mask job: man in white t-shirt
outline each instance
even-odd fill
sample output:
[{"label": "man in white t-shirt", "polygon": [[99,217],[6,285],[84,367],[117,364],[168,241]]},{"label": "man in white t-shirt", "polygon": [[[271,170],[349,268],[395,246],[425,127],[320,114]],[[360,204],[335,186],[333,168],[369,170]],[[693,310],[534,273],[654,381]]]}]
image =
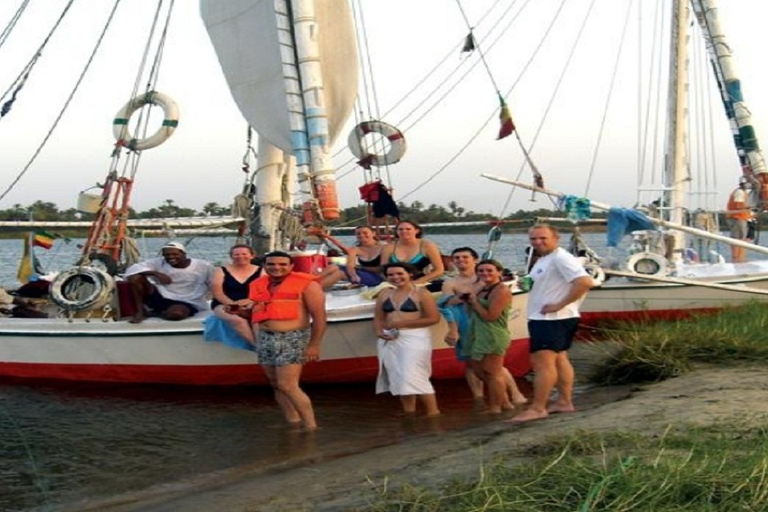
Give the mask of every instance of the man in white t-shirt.
[{"label": "man in white t-shirt", "polygon": [[[528,295],[528,325],[530,337],[531,362],[534,370],[534,395],[530,407],[510,420],[517,423],[545,418],[551,413],[575,412],[573,401],[574,370],[567,353],[577,329],[580,315],[579,308],[588,290],[595,285],[578,259],[559,246],[559,234],[556,228],[548,225],[535,225],[529,231],[529,240],[537,259],[529,274],[533,281],[533,286]],[[556,386],[558,391],[557,401],[550,405],[548,397]]]},{"label": "man in white t-shirt", "polygon": [[206,299],[214,269],[212,264],[203,260],[188,258],[184,245],[177,242],[170,242],[162,247],[162,257],[135,264],[128,268],[125,274],[126,279],[131,283],[136,312],[129,322],[140,323],[146,318],[145,306],[166,320],[182,320],[199,312],[210,308]]}]

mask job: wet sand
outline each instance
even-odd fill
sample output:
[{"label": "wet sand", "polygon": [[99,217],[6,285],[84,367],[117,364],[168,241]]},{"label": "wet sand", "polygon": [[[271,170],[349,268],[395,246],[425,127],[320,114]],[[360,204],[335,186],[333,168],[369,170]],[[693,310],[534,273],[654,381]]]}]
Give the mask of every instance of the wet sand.
[{"label": "wet sand", "polygon": [[[439,433],[439,419],[432,420],[437,433],[397,444],[330,460],[303,460],[295,466],[225,474],[213,479],[208,476],[204,483],[192,481],[80,506],[76,509],[118,512],[149,511],[153,512],[226,510],[232,512],[321,511],[344,511],[360,509],[373,502],[383,490],[396,488],[404,484],[434,487],[458,477],[475,477],[483,464],[500,460],[511,462],[525,454],[525,448],[552,436],[568,435],[580,430],[597,432],[642,430],[647,433],[661,432],[670,425],[709,425],[723,422],[762,425],[768,420],[768,401],[764,400],[768,385],[768,373],[758,366],[728,368],[701,368],[677,378],[660,383],[631,387],[593,388],[579,397],[577,413],[552,415],[547,419],[522,425],[511,425],[500,421],[460,431]],[[310,442],[311,434],[301,434]]]}]

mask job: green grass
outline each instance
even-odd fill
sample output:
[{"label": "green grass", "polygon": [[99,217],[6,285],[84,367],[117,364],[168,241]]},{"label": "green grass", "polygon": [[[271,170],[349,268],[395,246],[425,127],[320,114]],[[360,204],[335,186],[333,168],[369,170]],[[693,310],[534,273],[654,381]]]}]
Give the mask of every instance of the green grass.
[{"label": "green grass", "polygon": [[[438,489],[412,486],[379,489],[379,499],[367,509],[371,512],[472,512],[476,511],[535,512],[586,512],[609,511],[658,512],[695,512],[768,511],[768,426],[757,429],[740,424],[704,427],[670,427],[661,435],[633,432],[589,433],[578,432],[523,448],[501,460],[480,467],[477,478],[450,481]],[[621,325],[606,329],[602,338],[612,347],[606,360],[591,376],[591,381],[603,384],[621,384],[658,381],[681,374],[697,364],[735,365],[744,362],[768,361],[768,305],[755,303],[729,308],[717,314],[698,315],[685,320]]]},{"label": "green grass", "polygon": [[521,454],[514,463],[499,463],[482,468],[480,476],[472,481],[454,481],[437,490],[407,487],[394,491],[382,490],[380,500],[368,509],[373,512],[470,512],[474,511],[545,512],[637,511],[642,512],[687,511],[768,511],[768,433],[764,430],[748,430],[731,426],[677,430],[669,429],[663,436],[649,437],[638,434],[611,434],[601,435],[579,432],[562,441],[545,441],[533,451],[537,453],[532,460],[529,453]]},{"label": "green grass", "polygon": [[685,320],[622,324],[603,331],[603,338],[619,348],[589,376],[590,381],[598,384],[611,385],[665,380],[687,371],[696,363],[728,364],[747,361],[768,361],[768,304],[753,302],[743,306],[728,308],[717,314],[696,315]]}]

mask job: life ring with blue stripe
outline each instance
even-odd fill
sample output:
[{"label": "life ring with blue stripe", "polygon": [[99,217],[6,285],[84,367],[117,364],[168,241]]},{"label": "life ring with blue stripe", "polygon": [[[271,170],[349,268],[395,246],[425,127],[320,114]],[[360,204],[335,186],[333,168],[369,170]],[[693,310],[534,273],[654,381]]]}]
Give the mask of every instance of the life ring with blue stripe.
[{"label": "life ring with blue stripe", "polygon": [[[135,151],[140,151],[153,148],[165,142],[174,132],[178,125],[179,115],[179,110],[175,101],[168,96],[156,91],[151,91],[134,98],[124,105],[116,115],[113,124],[113,132],[118,144]],[[162,108],[164,115],[163,122],[157,131],[151,136],[140,139],[135,138],[130,132],[128,125],[131,116],[139,109],[146,105],[156,105]]]},{"label": "life ring with blue stripe", "polygon": [[[404,155],[406,150],[406,142],[403,133],[395,127],[386,123],[379,121],[366,121],[358,124],[351,132],[348,139],[348,145],[351,151],[358,159],[358,164],[367,169],[371,166],[375,166],[379,167],[393,164],[399,162]],[[363,139],[370,134],[379,134],[388,141],[389,147],[385,153],[381,154],[371,153],[364,144]]]}]

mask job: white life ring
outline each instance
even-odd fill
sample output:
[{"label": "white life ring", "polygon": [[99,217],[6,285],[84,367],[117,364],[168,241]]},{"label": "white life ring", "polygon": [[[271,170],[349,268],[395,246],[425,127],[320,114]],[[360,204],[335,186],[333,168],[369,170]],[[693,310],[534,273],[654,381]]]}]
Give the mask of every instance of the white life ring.
[{"label": "white life ring", "polygon": [[599,264],[595,263],[591,263],[584,266],[586,273],[592,278],[594,287],[598,287],[604,283],[606,279],[606,275],[604,270]]},{"label": "white life ring", "polygon": [[96,267],[86,266],[88,267],[76,267],[59,273],[53,280],[50,287],[50,296],[54,303],[66,311],[80,311],[99,308],[107,304],[111,298],[115,285],[114,279],[105,271]]},{"label": "white life ring", "polygon": [[646,252],[643,252],[632,255],[628,260],[626,265],[628,270],[633,273],[659,277],[667,275],[668,271],[668,262],[663,256],[655,253]]},{"label": "white life ring", "polygon": [[[406,149],[406,142],[403,133],[392,125],[379,121],[366,121],[357,125],[350,134],[348,140],[348,145],[352,153],[356,156],[363,167],[369,167],[373,165],[378,167],[398,163],[405,153]],[[367,149],[363,149],[363,140],[366,135],[371,133],[377,133],[386,138],[389,142],[390,146],[388,151],[381,155],[370,153]]]},{"label": "white life ring", "polygon": [[[113,122],[113,133],[118,143],[132,150],[139,151],[156,147],[161,144],[171,136],[178,125],[179,113],[178,107],[173,99],[154,90],[134,98],[124,105],[117,114]],[[141,139],[135,139],[129,130],[128,124],[131,116],[139,109],[148,104],[161,106],[164,114],[164,118],[161,127],[151,136]]]}]

